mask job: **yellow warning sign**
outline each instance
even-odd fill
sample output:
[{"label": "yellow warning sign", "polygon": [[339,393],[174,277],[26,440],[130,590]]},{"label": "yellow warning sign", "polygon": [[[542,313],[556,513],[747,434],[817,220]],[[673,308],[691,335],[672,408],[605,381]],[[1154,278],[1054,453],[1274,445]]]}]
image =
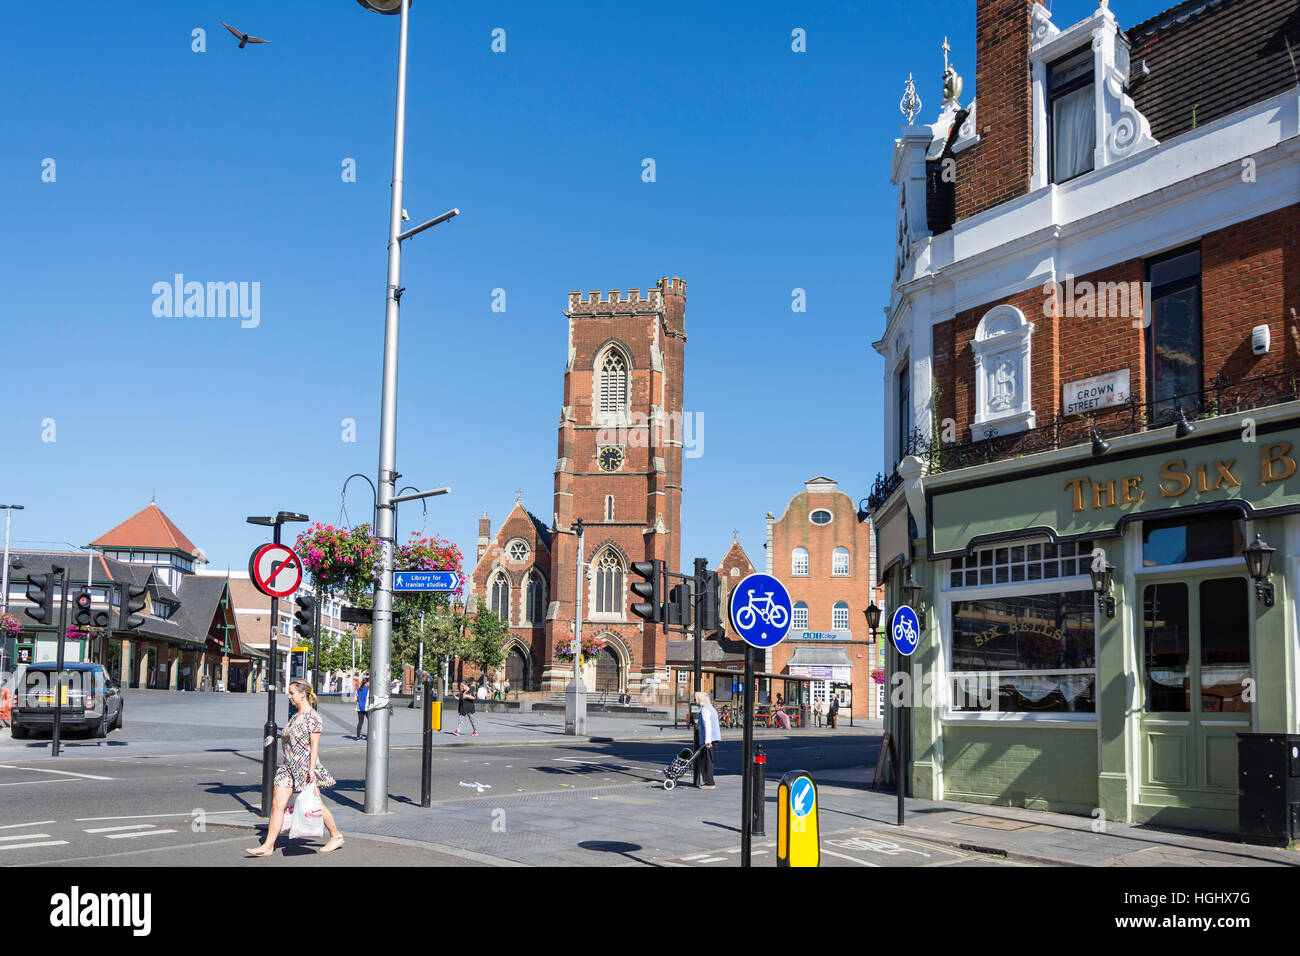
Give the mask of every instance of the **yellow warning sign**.
[{"label": "yellow warning sign", "polygon": [[783,776],[778,787],[778,819],[777,864],[782,867],[820,867],[819,812],[816,784],[805,771],[790,771]]}]

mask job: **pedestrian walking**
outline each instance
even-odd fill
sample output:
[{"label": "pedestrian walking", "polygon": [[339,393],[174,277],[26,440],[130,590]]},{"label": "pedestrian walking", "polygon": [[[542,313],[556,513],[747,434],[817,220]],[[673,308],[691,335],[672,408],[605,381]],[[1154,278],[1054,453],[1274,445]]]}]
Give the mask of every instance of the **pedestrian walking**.
[{"label": "pedestrian walking", "polygon": [[839,709],[838,695],[832,694],[830,701],[828,712],[828,724],[831,729],[836,729],[836,721]]},{"label": "pedestrian walking", "polygon": [[[264,857],[272,854],[281,830],[285,811],[291,794],[299,793],[309,786],[328,787],[336,785],[335,777],[319,762],[319,745],[323,724],[315,708],[317,701],[315,693],[307,682],[295,679],[289,686],[288,694],[297,711],[285,727],[282,743],[282,761],[275,773],[272,807],[266,838],[260,846],[246,850],[250,856]],[[329,809],[322,804],[323,821],[330,838],[320,852],[329,853],[341,847],[344,841]]]},{"label": "pedestrian walking", "polygon": [[508,677],[507,677],[504,683],[503,688],[503,698],[508,698],[510,690],[510,681]]},{"label": "pedestrian walking", "polygon": [[472,731],[472,736],[479,735],[474,721],[475,705],[475,696],[464,682],[460,686],[457,728],[453,731],[453,735],[460,735],[463,722],[468,718]]},{"label": "pedestrian walking", "polygon": [[699,707],[698,723],[702,748],[697,761],[700,765],[702,780],[701,789],[715,789],[714,776],[714,760],[716,745],[720,738],[720,726],[718,714],[707,692],[701,691],[696,693],[695,697]]},{"label": "pedestrian walking", "polygon": [[820,728],[823,724],[823,706],[822,701],[819,699],[814,702],[813,709],[813,713],[816,727]]},{"label": "pedestrian walking", "polygon": [[360,685],[356,690],[357,708],[357,725],[355,739],[361,739],[362,726],[368,719],[367,707],[369,696],[369,678],[362,678]]}]

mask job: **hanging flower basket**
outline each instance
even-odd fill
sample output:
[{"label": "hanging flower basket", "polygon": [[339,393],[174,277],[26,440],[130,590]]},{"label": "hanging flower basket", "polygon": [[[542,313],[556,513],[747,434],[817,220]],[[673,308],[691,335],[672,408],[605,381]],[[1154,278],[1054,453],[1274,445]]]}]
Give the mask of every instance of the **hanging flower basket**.
[{"label": "hanging flower basket", "polygon": [[878,684],[883,684],[885,681],[885,670],[882,668],[877,668],[872,670],[870,676],[872,681]]},{"label": "hanging flower basket", "polygon": [[[584,636],[582,642],[582,664],[595,661],[605,646],[605,641],[595,637]],[[573,661],[572,646],[573,640],[560,639],[555,646],[555,655],[558,660]]]},{"label": "hanging flower basket", "polygon": [[12,615],[5,613],[0,613],[0,638],[15,638],[21,632],[22,626],[18,619]]},{"label": "hanging flower basket", "polygon": [[367,523],[350,529],[317,523],[297,537],[295,548],[318,589],[323,593],[341,592],[354,602],[373,588],[380,578],[382,567],[382,552]]}]

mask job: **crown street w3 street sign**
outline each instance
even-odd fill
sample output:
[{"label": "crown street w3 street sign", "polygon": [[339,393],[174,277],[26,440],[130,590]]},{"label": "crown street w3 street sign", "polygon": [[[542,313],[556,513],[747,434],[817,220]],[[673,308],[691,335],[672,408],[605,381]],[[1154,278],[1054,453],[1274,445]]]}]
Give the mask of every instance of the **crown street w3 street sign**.
[{"label": "crown street w3 street sign", "polygon": [[462,581],[460,573],[453,571],[438,570],[436,571],[394,571],[393,590],[397,592],[452,592],[460,588]]}]

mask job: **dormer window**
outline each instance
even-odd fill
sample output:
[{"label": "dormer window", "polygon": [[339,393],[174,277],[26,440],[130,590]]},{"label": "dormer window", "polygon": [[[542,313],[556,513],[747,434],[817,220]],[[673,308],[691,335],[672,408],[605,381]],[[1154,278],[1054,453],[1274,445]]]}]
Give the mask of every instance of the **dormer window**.
[{"label": "dormer window", "polygon": [[1094,169],[1094,152],[1096,136],[1093,53],[1090,46],[1048,65],[1048,105],[1050,182],[1063,183]]}]

